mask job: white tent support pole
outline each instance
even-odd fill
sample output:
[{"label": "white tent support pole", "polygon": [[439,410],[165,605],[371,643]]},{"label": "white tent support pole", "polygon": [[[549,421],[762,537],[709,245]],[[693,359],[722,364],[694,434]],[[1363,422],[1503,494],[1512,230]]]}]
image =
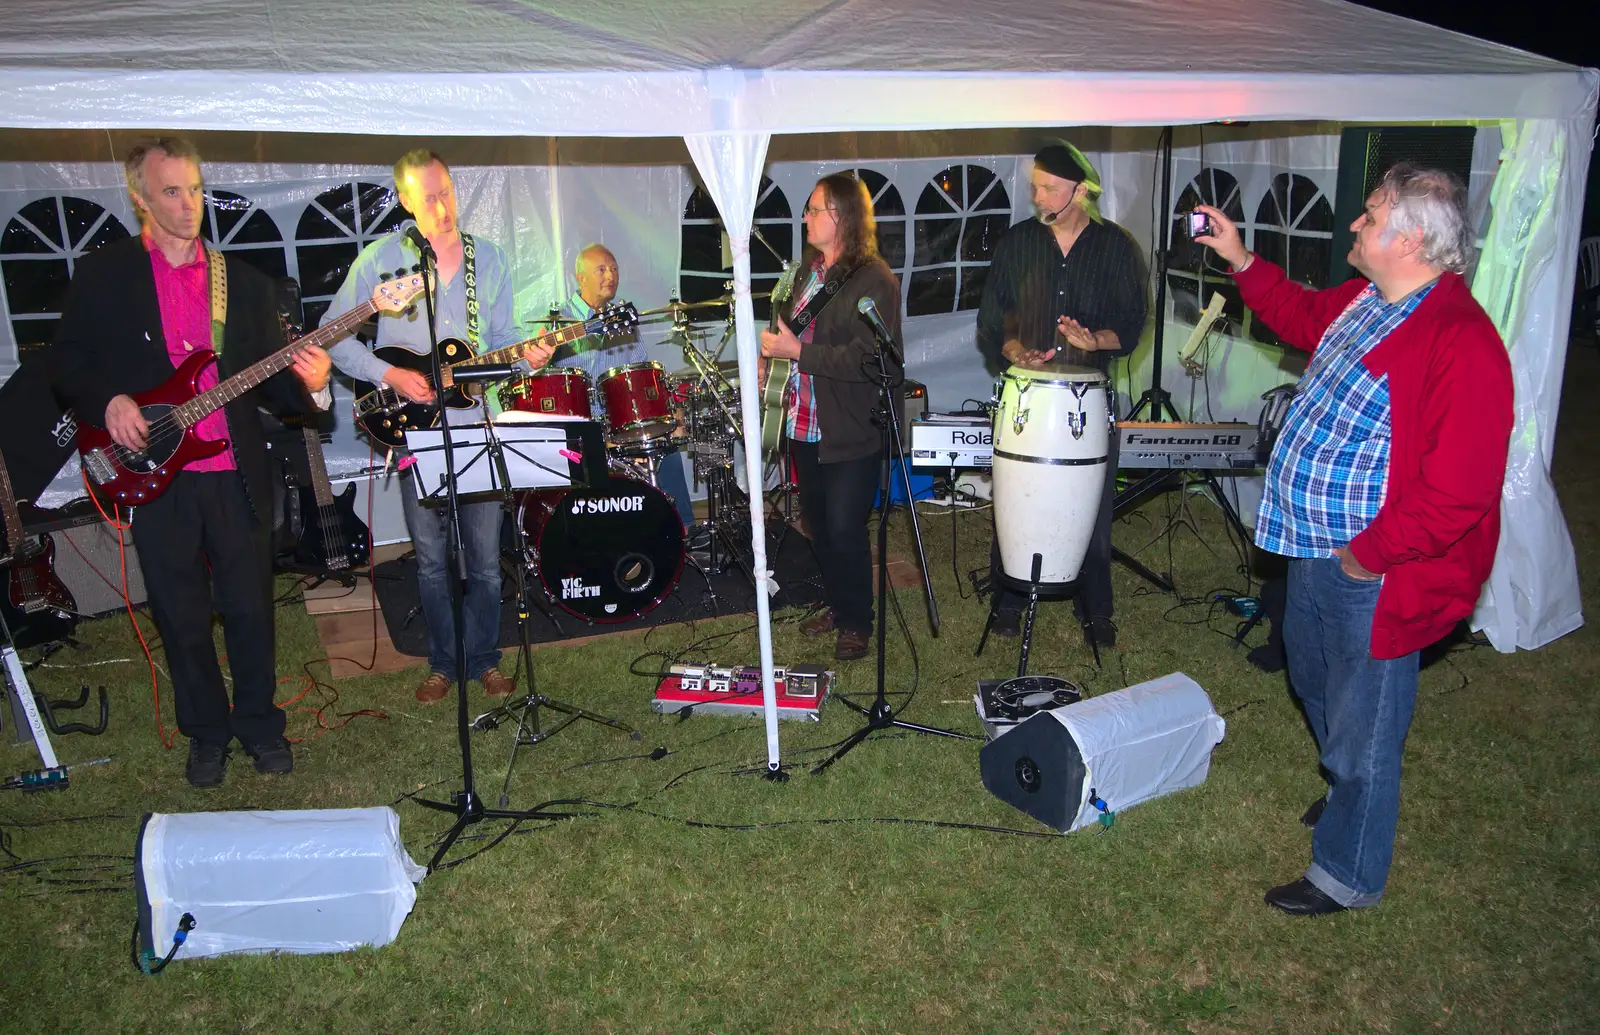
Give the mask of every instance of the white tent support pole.
[{"label": "white tent support pole", "polygon": [[[733,255],[735,328],[740,385],[757,386],[759,347],[751,296],[750,240],[755,208],[770,136],[764,133],[729,132],[685,137],[686,144],[704,184],[719,209]],[[741,418],[750,504],[751,538],[764,718],[770,771],[777,772],[781,767],[769,600],[776,590],[766,553],[759,391],[741,391]],[[735,108],[742,72],[721,69],[713,78],[712,93],[724,99],[713,104],[722,124],[737,124]]]},{"label": "white tent support pole", "polygon": [[[565,257],[561,252],[561,243],[564,239],[562,214],[563,208],[561,197],[561,169],[559,159],[559,138],[552,136],[547,140],[547,158],[549,169],[549,223],[557,266],[556,279],[557,294],[552,304],[564,304],[569,295],[568,281],[569,269]],[[513,314],[514,319],[524,319],[525,314]]]}]

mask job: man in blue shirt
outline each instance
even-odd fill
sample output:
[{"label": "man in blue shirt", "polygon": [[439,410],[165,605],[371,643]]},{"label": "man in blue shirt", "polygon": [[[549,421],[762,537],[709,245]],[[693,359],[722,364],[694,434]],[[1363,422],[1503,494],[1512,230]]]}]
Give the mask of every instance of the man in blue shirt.
[{"label": "man in blue shirt", "polygon": [[[618,293],[621,272],[614,254],[602,244],[592,242],[579,250],[574,269],[578,289],[563,305],[564,314],[571,319],[586,320],[597,310],[612,302]],[[611,368],[645,362],[648,358],[636,331],[608,339],[595,336],[586,337],[556,349],[553,366],[584,369],[593,385]],[[657,481],[659,488],[671,497],[687,530],[694,522],[694,513],[681,455],[675,447],[661,455]]]},{"label": "man in blue shirt", "polygon": [[[461,232],[457,224],[457,206],[449,168],[435,152],[417,149],[402,156],[393,169],[399,197],[436,254],[438,276],[434,298],[438,339],[455,338],[468,343],[474,354],[500,348],[519,341],[512,313],[512,280],[508,258],[496,244]],[[503,510],[498,500],[460,506],[462,543],[469,581],[463,604],[466,674],[478,679],[490,697],[510,694],[515,682],[498,670],[501,590],[500,539]],[[401,490],[405,517],[415,553],[420,601],[428,628],[430,673],[415,693],[420,702],[442,700],[459,676],[447,557],[446,516],[442,507],[421,505],[409,483]],[[416,247],[398,230],[371,243],[358,255],[327,312],[343,313],[370,295],[383,273],[413,266],[421,260]],[[432,402],[433,392],[423,374],[386,363],[353,336],[329,349],[335,366],[355,379],[388,385],[413,402]],[[400,346],[426,356],[431,346],[425,305],[377,316],[377,347]],[[445,411],[452,425],[485,420],[482,404],[468,410]],[[536,370],[550,361],[550,349],[526,349],[523,355]]]}]

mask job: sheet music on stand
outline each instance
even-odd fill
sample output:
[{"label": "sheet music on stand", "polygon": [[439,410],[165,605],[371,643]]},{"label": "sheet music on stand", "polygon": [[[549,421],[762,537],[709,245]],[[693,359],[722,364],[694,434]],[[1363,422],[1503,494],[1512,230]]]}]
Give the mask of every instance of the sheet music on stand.
[{"label": "sheet music on stand", "polygon": [[[559,488],[588,482],[582,459],[588,459],[589,447],[575,453],[568,440],[575,432],[598,442],[598,427],[591,421],[554,421],[487,426],[483,424],[451,425],[450,432],[454,454],[457,497],[464,502],[503,497],[512,492],[546,488]],[[412,468],[418,498],[427,506],[437,505],[443,500],[447,473],[442,429],[410,429],[406,436],[408,449],[416,460]],[[503,465],[494,461],[490,437],[497,441]]]}]

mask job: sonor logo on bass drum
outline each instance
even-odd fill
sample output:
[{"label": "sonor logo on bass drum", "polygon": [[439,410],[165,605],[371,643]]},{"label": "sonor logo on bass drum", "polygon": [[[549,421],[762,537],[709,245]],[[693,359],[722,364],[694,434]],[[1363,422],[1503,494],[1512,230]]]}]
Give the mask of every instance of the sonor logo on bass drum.
[{"label": "sonor logo on bass drum", "polygon": [[571,510],[571,514],[603,514],[643,512],[645,495],[624,497],[605,497],[594,499],[582,498],[574,500]]}]

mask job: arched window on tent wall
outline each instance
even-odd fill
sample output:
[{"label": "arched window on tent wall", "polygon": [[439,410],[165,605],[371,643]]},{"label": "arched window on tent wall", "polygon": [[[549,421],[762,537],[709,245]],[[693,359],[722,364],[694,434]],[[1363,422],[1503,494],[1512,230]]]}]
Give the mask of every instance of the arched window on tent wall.
[{"label": "arched window on tent wall", "polygon": [[77,263],[83,255],[113,241],[129,238],[129,231],[118,218],[96,202],[69,195],[56,195],[37,199],[21,208],[0,233],[0,261],[13,335],[19,350],[46,345],[52,340],[61,305]]},{"label": "arched window on tent wall", "polygon": [[1011,222],[1011,201],[996,173],[979,164],[949,166],[931,179],[921,193],[915,211],[909,281],[906,291],[906,315],[914,316],[978,308],[994,247]]},{"label": "arched window on tent wall", "polygon": [[[1327,288],[1330,275],[1334,216],[1331,203],[1314,180],[1297,174],[1284,173],[1277,176],[1257,207],[1252,247],[1256,254],[1283,267],[1291,279],[1314,289]],[[1280,339],[1258,320],[1252,320],[1250,335],[1256,340],[1272,344],[1281,344]]]},{"label": "arched window on tent wall", "polygon": [[[698,302],[723,297],[732,278],[731,255],[724,264],[724,226],[711,195],[698,184],[687,201],[680,227],[679,294],[684,302]],[[783,191],[770,178],[762,177],[755,209],[755,226],[777,252],[793,260],[798,257],[796,217]],[[769,295],[781,272],[781,260],[754,238],[750,245],[752,293]],[[696,321],[726,320],[729,307],[719,306],[693,310]],[[765,322],[769,317],[770,305],[767,298],[754,300],[755,319]]]},{"label": "arched window on tent wall", "polygon": [[302,212],[296,232],[296,256],[301,286],[306,326],[312,328],[318,325],[329,303],[361,249],[372,241],[397,228],[411,216],[399,203],[394,187],[358,181],[341,184],[318,195]]},{"label": "arched window on tent wall", "polygon": [[202,222],[201,234],[207,243],[247,261],[269,277],[280,278],[288,275],[287,258],[281,233],[270,215],[245,196],[227,191],[213,189],[207,192],[206,214]]},{"label": "arched window on tent wall", "polygon": [[1197,323],[1204,308],[1199,289],[1204,285],[1206,302],[1214,291],[1223,294],[1225,301],[1222,321],[1242,334],[1247,316],[1236,287],[1227,273],[1227,265],[1209,249],[1192,241],[1187,230],[1187,213],[1200,203],[1218,208],[1239,225],[1248,245],[1250,228],[1245,219],[1238,181],[1232,174],[1214,167],[1204,167],[1181,191],[1172,209],[1168,258],[1168,289],[1174,321],[1191,324]]}]

